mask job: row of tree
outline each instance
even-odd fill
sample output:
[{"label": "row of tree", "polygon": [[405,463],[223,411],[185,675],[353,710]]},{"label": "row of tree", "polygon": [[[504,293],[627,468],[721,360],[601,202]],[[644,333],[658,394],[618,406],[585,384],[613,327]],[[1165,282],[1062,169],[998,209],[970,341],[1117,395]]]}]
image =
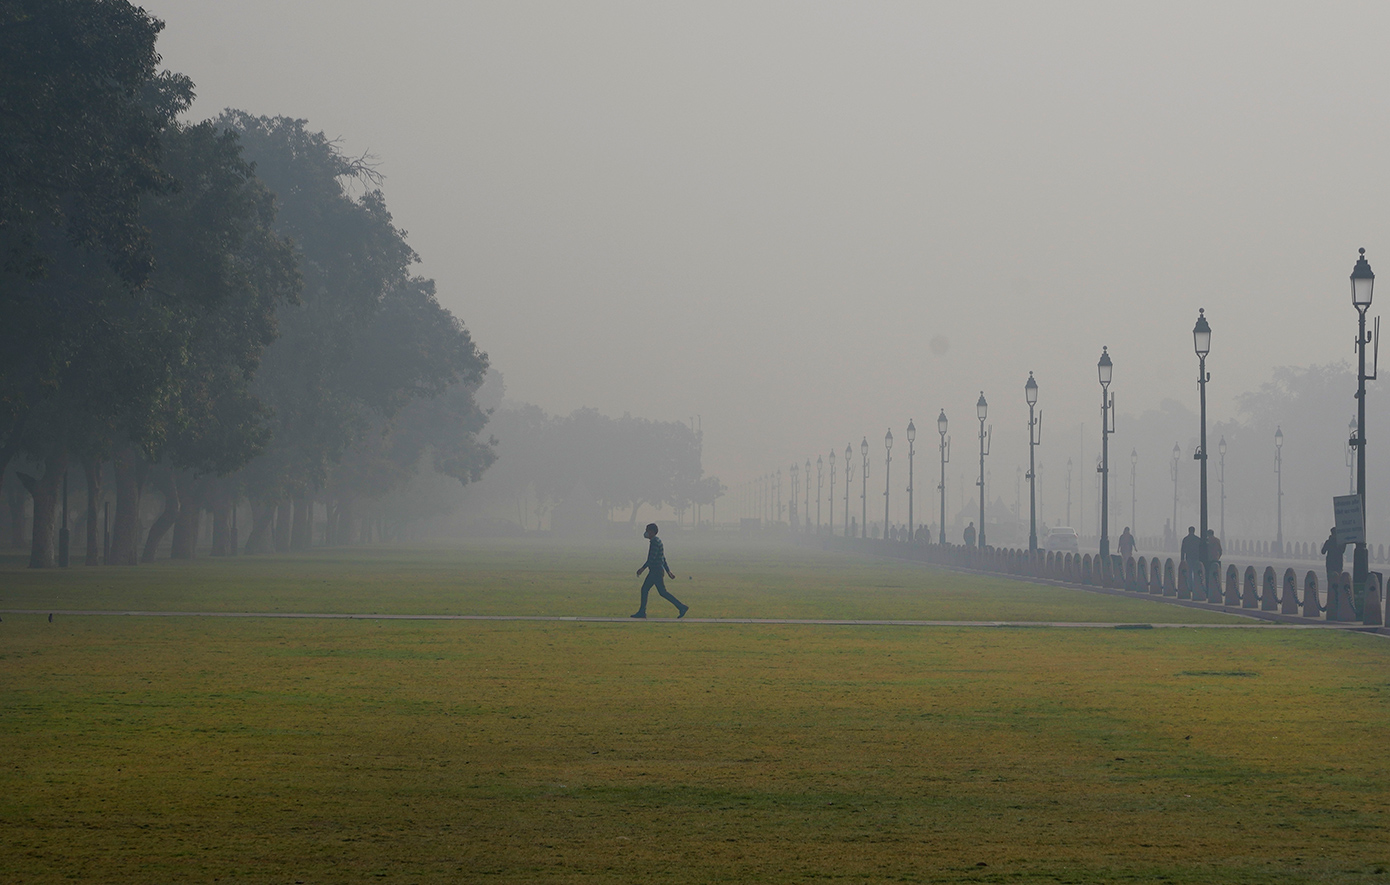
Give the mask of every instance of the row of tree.
[{"label": "row of tree", "polygon": [[[173,556],[191,557],[204,512],[212,513],[214,554],[230,552],[233,502],[250,500],[252,521],[244,536],[247,553],[307,545],[315,500],[328,506],[328,540],[351,539],[358,506],[407,480],[427,456],[434,470],[466,483],[477,479],[496,455],[479,435],[488,419],[473,399],[488,364],[461,323],[437,302],[433,282],[412,273],[418,258],[393,222],[368,159],[349,157],[301,120],[231,111],[202,124],[180,122],[193,99],[193,84],[184,76],[159,71],[155,42],[163,23],[118,0],[20,0],[0,5],[0,474],[19,478],[32,501],[31,566],[53,566],[58,495],[68,470],[81,466],[86,483],[86,561],[98,562],[96,504],[113,481],[115,505],[110,562],[131,564],[150,557],[171,530]],[[141,499],[150,488],[161,493],[163,508],[146,533],[140,522]]]}]

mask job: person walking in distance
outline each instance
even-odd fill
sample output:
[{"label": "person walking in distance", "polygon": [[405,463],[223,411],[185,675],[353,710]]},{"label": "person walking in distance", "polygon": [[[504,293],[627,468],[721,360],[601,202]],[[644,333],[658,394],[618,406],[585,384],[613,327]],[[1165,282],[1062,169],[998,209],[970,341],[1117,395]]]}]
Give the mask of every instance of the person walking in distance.
[{"label": "person walking in distance", "polygon": [[1344,565],[1343,561],[1345,544],[1339,540],[1335,526],[1331,530],[1328,538],[1322,546],[1321,551],[1325,556],[1325,563],[1328,579],[1328,590],[1326,608],[1330,616],[1337,611],[1334,593],[1339,584]]},{"label": "person walking in distance", "polygon": [[976,540],[976,531],[972,520],[965,529],[963,533],[964,546],[969,547],[974,547]]},{"label": "person walking in distance", "polygon": [[647,562],[636,571],[639,576],[645,569],[648,573],[642,585],[639,610],[629,617],[641,619],[646,618],[646,608],[650,589],[655,586],[660,596],[673,604],[678,609],[678,620],[686,615],[688,608],[666,590],[663,573],[673,579],[677,576],[670,570],[664,554],[664,544],[657,536],[659,530],[655,522],[647,525],[644,537],[650,541]]},{"label": "person walking in distance", "polygon": [[1137,548],[1134,536],[1132,535],[1130,527],[1126,526],[1118,540],[1118,549],[1122,560],[1126,560],[1130,558]]}]

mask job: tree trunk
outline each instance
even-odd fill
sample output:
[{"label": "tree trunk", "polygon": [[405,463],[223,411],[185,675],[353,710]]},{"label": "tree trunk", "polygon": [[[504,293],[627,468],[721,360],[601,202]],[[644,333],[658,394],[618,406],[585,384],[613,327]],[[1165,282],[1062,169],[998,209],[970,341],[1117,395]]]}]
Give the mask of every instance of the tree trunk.
[{"label": "tree trunk", "polygon": [[277,503],[275,514],[274,553],[286,553],[290,551],[291,528],[292,518],[292,507],[290,501],[285,498]]},{"label": "tree trunk", "polygon": [[22,549],[27,546],[24,534],[24,517],[25,505],[28,493],[21,484],[12,484],[4,490],[8,512],[10,517],[9,527],[10,531],[9,545],[15,549]]},{"label": "tree trunk", "polygon": [[212,532],[211,555],[216,557],[229,555],[232,547],[230,535],[232,501],[228,487],[231,483],[215,480],[210,482],[207,498],[212,515]]},{"label": "tree trunk", "polygon": [[291,549],[296,551],[310,549],[312,542],[312,532],[314,500],[312,496],[306,496],[295,499],[293,503],[294,509],[292,532],[290,545]]},{"label": "tree trunk", "polygon": [[67,456],[66,451],[48,456],[44,461],[45,468],[43,476],[37,479],[22,473],[18,475],[33,499],[33,522],[29,568],[52,568],[55,564],[55,534],[57,503],[63,475],[67,466]]},{"label": "tree trunk", "polygon": [[159,543],[175,522],[179,512],[180,504],[173,471],[169,468],[157,467],[152,471],[153,483],[164,499],[164,508],[151,527],[142,552],[141,561],[147,563],[154,561]]},{"label": "tree trunk", "polygon": [[86,543],[85,566],[95,566],[100,564],[101,556],[101,544],[98,532],[98,510],[101,494],[101,461],[89,457],[82,460],[86,481]]},{"label": "tree trunk", "polygon": [[274,503],[257,503],[252,501],[252,527],[247,537],[243,552],[247,554],[269,553],[273,550],[271,538],[275,508]]},{"label": "tree trunk", "polygon": [[139,515],[141,493],[147,469],[142,458],[133,445],[119,448],[114,459],[116,494],[116,511],[114,521],[110,563],[120,565],[135,565],[139,562],[138,553],[139,537],[141,533]]},{"label": "tree trunk", "polygon": [[204,485],[188,471],[180,471],[175,478],[179,508],[175,519],[171,558],[176,559],[190,560],[194,558],[200,531]]}]

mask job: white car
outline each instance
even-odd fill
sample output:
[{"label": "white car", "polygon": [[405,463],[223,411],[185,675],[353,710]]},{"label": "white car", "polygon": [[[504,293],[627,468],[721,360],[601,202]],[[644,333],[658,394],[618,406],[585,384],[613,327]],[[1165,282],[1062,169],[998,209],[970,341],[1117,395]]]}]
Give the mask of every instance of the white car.
[{"label": "white car", "polygon": [[1054,527],[1049,532],[1045,540],[1044,548],[1046,552],[1064,552],[1079,553],[1079,536],[1077,531],[1070,527]]}]

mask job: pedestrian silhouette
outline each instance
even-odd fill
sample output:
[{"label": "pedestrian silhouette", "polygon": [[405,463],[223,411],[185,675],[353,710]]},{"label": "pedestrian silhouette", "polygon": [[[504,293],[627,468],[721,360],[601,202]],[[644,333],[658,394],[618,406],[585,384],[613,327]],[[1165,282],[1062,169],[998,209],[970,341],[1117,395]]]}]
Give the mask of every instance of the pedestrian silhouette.
[{"label": "pedestrian silhouette", "polygon": [[646,618],[646,609],[649,593],[653,585],[657,588],[659,595],[673,604],[678,609],[678,618],[684,618],[689,608],[666,590],[663,573],[675,580],[675,575],[670,569],[664,554],[664,544],[657,536],[659,530],[655,522],[647,525],[644,537],[650,540],[647,562],[636,571],[639,576],[645,569],[648,573],[642,585],[639,610],[629,617],[640,619]]}]

